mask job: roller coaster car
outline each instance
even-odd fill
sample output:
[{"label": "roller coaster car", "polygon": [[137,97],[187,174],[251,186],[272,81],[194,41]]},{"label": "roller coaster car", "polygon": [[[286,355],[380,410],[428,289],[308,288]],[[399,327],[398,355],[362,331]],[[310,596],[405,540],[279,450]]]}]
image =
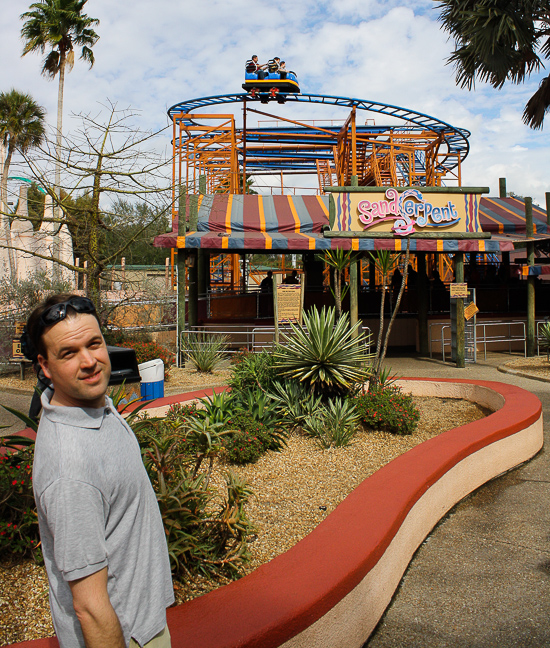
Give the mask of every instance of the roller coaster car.
[{"label": "roller coaster car", "polygon": [[245,83],[242,84],[242,88],[249,93],[254,98],[258,97],[263,101],[270,99],[276,99],[284,103],[284,99],[278,95],[295,94],[299,94],[300,90],[297,78],[295,73],[290,71],[286,73],[286,78],[280,78],[279,72],[267,74],[264,79],[259,79],[257,73],[245,72]]}]

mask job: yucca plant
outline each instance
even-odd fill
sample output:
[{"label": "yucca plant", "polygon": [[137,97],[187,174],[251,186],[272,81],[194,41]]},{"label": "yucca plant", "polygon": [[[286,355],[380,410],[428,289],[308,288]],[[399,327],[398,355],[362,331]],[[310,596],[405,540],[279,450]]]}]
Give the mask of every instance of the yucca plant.
[{"label": "yucca plant", "polygon": [[546,351],[547,355],[547,361],[550,357],[550,321],[540,326],[538,333],[539,335],[539,347]]},{"label": "yucca plant", "polygon": [[336,398],[319,408],[315,413],[304,422],[303,430],[305,434],[314,438],[317,444],[322,448],[326,449],[332,447],[344,447],[351,443],[356,432],[359,416],[352,401]]},{"label": "yucca plant", "polygon": [[205,373],[211,373],[219,364],[223,358],[223,354],[227,348],[227,344],[228,340],[227,336],[198,332],[189,334],[186,340],[185,349],[185,353],[198,372]]},{"label": "yucca plant", "polygon": [[274,352],[276,370],[279,375],[297,380],[316,394],[326,399],[336,396],[344,395],[358,383],[364,383],[369,373],[368,363],[371,357],[366,348],[368,336],[359,330],[360,322],[351,328],[349,321],[349,314],[345,314],[336,322],[335,308],[324,308],[320,311],[313,309],[304,316],[305,330],[291,322],[292,334],[284,336],[283,343]]}]

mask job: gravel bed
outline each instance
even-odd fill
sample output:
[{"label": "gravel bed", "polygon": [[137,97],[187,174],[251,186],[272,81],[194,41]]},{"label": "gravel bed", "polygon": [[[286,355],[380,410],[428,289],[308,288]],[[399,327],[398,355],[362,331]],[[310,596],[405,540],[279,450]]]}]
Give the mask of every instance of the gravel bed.
[{"label": "gravel bed", "polygon": [[[321,451],[312,440],[296,435],[290,439],[287,447],[280,453],[270,452],[253,465],[231,467],[248,480],[255,494],[247,508],[250,519],[257,529],[257,533],[250,545],[251,560],[245,571],[249,572],[290,548],[311,531],[363,480],[389,461],[418,444],[444,431],[489,414],[476,405],[463,400],[415,398],[421,412],[421,420],[416,432],[409,436],[396,436],[382,432],[359,432],[352,446]],[[49,613],[46,571],[27,560],[14,565],[0,564],[0,645],[50,636],[54,633]],[[207,592],[223,584],[199,578],[191,583],[175,584],[176,601],[180,603]],[[212,483],[220,483],[226,465],[218,465]]]}]

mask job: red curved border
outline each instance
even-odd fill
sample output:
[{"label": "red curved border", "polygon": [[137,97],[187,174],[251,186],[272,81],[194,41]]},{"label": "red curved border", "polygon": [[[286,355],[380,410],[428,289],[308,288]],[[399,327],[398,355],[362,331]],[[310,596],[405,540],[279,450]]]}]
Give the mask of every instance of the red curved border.
[{"label": "red curved border", "polygon": [[[479,385],[492,390],[504,396],[504,406],[486,418],[441,434],[406,452],[365,480],[311,533],[291,549],[242,579],[184,604],[167,610],[173,648],[276,648],[315,623],[356,587],[381,558],[412,508],[433,484],[458,463],[478,450],[527,428],[541,418],[542,404],[533,394],[514,386],[494,382],[450,379],[435,381]],[[52,638],[21,643],[13,646],[33,648],[55,648],[58,642]],[[409,380],[435,382],[431,378],[414,378]]]}]

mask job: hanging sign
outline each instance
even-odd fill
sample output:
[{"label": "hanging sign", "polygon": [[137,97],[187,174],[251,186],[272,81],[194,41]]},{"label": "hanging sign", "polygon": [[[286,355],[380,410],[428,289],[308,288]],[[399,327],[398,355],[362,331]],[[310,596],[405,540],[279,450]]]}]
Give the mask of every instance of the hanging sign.
[{"label": "hanging sign", "polygon": [[300,284],[279,284],[277,287],[277,319],[279,324],[285,324],[289,322],[297,323],[301,323],[301,290],[302,288]]},{"label": "hanging sign", "polygon": [[25,357],[21,350],[21,345],[20,338],[23,333],[26,323],[27,322],[21,321],[15,321],[15,332],[12,344],[12,358],[18,360],[20,359],[24,361]]},{"label": "hanging sign", "polygon": [[402,191],[392,187],[383,192],[373,192],[341,193],[334,196],[336,210],[333,231],[356,231],[391,232],[399,236],[406,236],[415,232],[430,231],[476,232],[481,231],[478,216],[479,194],[435,193],[423,192],[415,188],[409,188]]},{"label": "hanging sign", "polygon": [[471,302],[464,310],[464,316],[466,320],[470,320],[479,310],[475,303]]},{"label": "hanging sign", "polygon": [[463,299],[468,298],[468,288],[467,283],[450,283],[450,298],[461,298]]}]

